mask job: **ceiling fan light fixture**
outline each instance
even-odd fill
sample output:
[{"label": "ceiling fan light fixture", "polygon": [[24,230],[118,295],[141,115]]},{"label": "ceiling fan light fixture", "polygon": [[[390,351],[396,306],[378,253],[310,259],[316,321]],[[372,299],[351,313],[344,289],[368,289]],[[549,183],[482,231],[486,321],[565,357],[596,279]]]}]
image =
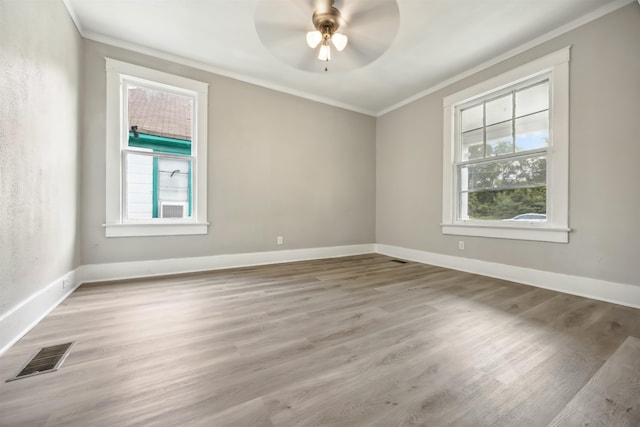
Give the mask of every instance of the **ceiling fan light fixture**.
[{"label": "ceiling fan light fixture", "polygon": [[316,30],[317,31],[311,31],[307,33],[306,38],[307,43],[310,48],[316,48],[320,43],[323,39],[323,35],[320,31]]},{"label": "ceiling fan light fixture", "polygon": [[348,40],[347,36],[336,32],[340,26],[344,24],[344,20],[339,10],[332,6],[335,0],[327,0],[323,1],[318,1],[316,9],[313,14],[312,19],[313,24],[317,31],[308,32],[306,36],[307,44],[312,48],[317,47],[321,43],[318,59],[325,61],[331,61],[330,46],[330,41],[338,51],[342,51],[346,47]]},{"label": "ceiling fan light fixture", "polygon": [[334,33],[331,38],[331,41],[338,51],[341,51],[346,47],[348,40],[347,36],[343,34],[339,33]]},{"label": "ceiling fan light fixture", "polygon": [[318,57],[318,59],[324,61],[329,61],[331,60],[331,56],[330,45],[329,46],[328,42],[325,42],[321,45]]}]

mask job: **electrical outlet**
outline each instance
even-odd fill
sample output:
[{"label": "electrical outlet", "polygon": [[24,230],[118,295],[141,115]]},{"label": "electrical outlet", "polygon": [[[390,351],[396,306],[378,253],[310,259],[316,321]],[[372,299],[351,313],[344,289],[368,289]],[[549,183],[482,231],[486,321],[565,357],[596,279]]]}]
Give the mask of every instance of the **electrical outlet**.
[{"label": "electrical outlet", "polygon": [[458,241],[458,249],[460,250],[464,250],[465,248],[465,242],[461,240],[462,241]]},{"label": "electrical outlet", "polygon": [[72,283],[71,276],[65,276],[63,279],[62,288],[65,289],[66,289],[71,286]]},{"label": "electrical outlet", "polygon": [[277,245],[282,245],[283,243],[283,236],[277,236]]}]

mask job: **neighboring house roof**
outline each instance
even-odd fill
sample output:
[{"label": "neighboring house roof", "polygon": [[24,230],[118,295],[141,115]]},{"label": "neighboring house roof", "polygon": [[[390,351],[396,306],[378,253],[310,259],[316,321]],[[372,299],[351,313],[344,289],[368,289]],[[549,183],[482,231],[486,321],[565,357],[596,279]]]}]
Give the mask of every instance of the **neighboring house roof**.
[{"label": "neighboring house roof", "polygon": [[192,124],[191,120],[192,110],[192,99],[151,89],[136,87],[130,87],[128,93],[128,110],[129,126],[137,126],[137,132],[140,133],[176,139],[191,140]]}]

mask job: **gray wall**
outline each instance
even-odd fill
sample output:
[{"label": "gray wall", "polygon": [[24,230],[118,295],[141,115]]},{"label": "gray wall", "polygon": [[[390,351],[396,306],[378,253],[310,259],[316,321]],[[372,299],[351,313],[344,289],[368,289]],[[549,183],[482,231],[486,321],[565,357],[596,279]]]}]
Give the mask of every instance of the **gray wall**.
[{"label": "gray wall", "polygon": [[[195,69],[102,44],[84,40],[85,97],[83,169],[82,242],[82,264],[201,256],[368,243],[373,243],[375,235],[375,118],[306,100]],[[208,213],[211,226],[208,235],[194,236],[105,238],[102,225],[105,221],[105,56],[115,59],[168,72],[209,83]],[[284,236],[284,245],[276,246],[276,235]]]},{"label": "gray wall", "polygon": [[[377,122],[377,171],[376,242],[426,251],[632,284],[640,284],[640,189],[640,54],[640,8],[636,2],[601,18],[379,118]],[[562,244],[442,235],[440,226],[442,205],[442,143],[443,121],[442,98],[448,95],[567,45],[573,45],[570,69],[570,224],[574,231],[570,233],[570,244]],[[457,240],[465,240],[465,251],[457,250]]]},{"label": "gray wall", "polygon": [[62,2],[26,2],[1,0],[0,8],[0,316],[31,295],[79,265],[77,218],[79,199],[79,119],[81,40]]}]

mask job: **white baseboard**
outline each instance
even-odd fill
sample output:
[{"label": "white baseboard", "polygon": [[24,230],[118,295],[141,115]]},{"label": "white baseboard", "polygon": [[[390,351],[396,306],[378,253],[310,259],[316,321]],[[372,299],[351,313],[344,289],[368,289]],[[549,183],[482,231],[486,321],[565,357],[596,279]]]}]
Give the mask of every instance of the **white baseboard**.
[{"label": "white baseboard", "polygon": [[375,252],[389,256],[453,269],[525,284],[556,291],[640,309],[640,286],[545,271],[491,262],[428,252],[382,244],[375,244]]},{"label": "white baseboard", "polygon": [[[0,355],[14,344],[71,294],[79,285],[78,274],[78,268],[55,280],[37,292],[32,295],[0,317]],[[66,286],[62,286],[66,278]]]},{"label": "white baseboard", "polygon": [[374,244],[355,245],[302,249],[249,253],[186,258],[178,258],[142,261],[84,265],[80,267],[79,275],[81,282],[93,282],[156,276],[241,267],[271,264],[363,254],[374,252]]}]

